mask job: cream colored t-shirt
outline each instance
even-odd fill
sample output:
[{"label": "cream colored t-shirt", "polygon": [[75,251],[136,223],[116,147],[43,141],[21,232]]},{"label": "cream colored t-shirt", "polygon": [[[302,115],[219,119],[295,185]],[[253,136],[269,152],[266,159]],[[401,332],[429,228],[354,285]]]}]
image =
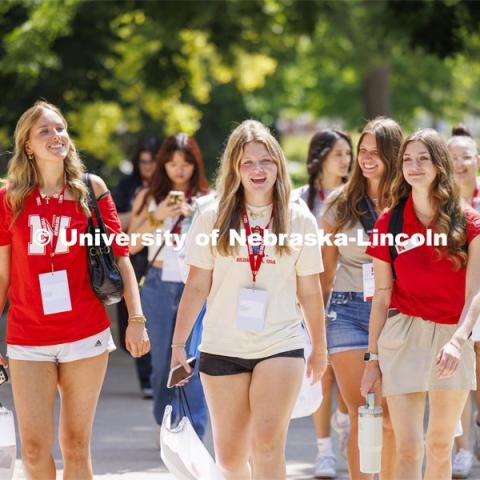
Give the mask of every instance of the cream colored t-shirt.
[{"label": "cream colored t-shirt", "polygon": [[[337,271],[332,291],[340,291],[363,292],[363,278],[362,265],[368,263],[372,262],[371,257],[365,253],[366,245],[360,245],[355,241],[351,241],[357,238],[357,231],[360,231],[363,239],[362,243],[369,242],[369,237],[358,220],[352,227],[342,229],[339,233],[345,234],[350,239],[347,246],[338,245],[339,254]],[[330,206],[340,193],[344,186],[331,193],[324,203],[322,219],[329,224],[334,227],[336,226],[336,208]]]},{"label": "cream colored t-shirt", "polygon": [[[213,354],[250,359],[265,357],[279,353],[304,347],[304,338],[301,325],[301,313],[296,302],[296,277],[321,273],[323,269],[320,247],[316,241],[314,246],[292,246],[291,255],[277,256],[274,246],[266,246],[264,260],[257,275],[256,288],[266,290],[267,299],[264,328],[259,332],[246,332],[237,328],[236,320],[240,289],[252,287],[252,279],[247,246],[239,246],[237,255],[222,257],[211,245],[200,246],[196,240],[198,234],[210,235],[217,217],[218,203],[214,202],[196,217],[191,228],[187,245],[186,264],[213,271],[211,290],[208,296],[200,351]],[[290,203],[290,217],[289,232],[317,234],[316,220],[306,207],[298,204]],[[265,228],[270,218],[272,206],[259,208],[248,207],[250,225]]]}]

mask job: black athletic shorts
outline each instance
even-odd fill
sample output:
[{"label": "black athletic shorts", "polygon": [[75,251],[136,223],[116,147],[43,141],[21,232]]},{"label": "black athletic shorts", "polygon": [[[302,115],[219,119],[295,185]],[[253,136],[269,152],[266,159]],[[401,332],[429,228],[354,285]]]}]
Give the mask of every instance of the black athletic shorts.
[{"label": "black athletic shorts", "polygon": [[265,360],[278,357],[299,358],[304,358],[304,349],[296,349],[272,355],[267,357],[255,359],[246,359],[212,354],[200,352],[200,358],[199,371],[205,374],[214,376],[229,375],[252,372],[257,364]]}]

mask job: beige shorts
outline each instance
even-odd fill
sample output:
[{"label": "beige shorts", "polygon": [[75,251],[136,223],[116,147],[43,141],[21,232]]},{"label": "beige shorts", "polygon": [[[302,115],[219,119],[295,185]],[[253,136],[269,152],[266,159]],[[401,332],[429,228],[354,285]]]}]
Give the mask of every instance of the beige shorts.
[{"label": "beige shorts", "polygon": [[421,392],[436,391],[460,391],[476,389],[475,363],[475,355],[473,343],[470,339],[465,343],[457,370],[451,377],[440,379],[436,373],[436,357],[441,348],[446,344],[457,328],[457,325],[446,325],[440,324],[420,318],[390,311],[378,341],[379,366],[382,372],[382,387],[384,396]]}]

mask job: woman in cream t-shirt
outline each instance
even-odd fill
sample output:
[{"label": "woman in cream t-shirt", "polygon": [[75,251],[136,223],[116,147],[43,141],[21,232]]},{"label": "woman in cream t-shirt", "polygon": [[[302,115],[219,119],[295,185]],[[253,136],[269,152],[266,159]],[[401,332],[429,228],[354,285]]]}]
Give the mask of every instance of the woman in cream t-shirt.
[{"label": "woman in cream t-shirt", "polygon": [[[181,363],[188,370],[184,343],[205,300],[207,304],[201,350],[200,371],[211,419],[217,463],[225,479],[250,479],[250,458],[257,478],[285,478],[285,443],[290,418],[302,381],[304,368],[303,351],[302,315],[296,303],[298,297],[312,342],[312,352],[307,361],[307,372],[315,383],[319,381],[326,367],[326,348],[323,306],[319,275],[323,269],[315,219],[305,206],[289,202],[291,188],[284,156],[278,143],[264,125],[252,120],[241,123],[231,134],[222,159],[218,184],[218,200],[204,210],[193,222],[186,259],[190,272],[180,304],[172,345],[172,367]],[[290,237],[289,246],[251,245],[229,246],[231,234],[257,233],[259,239],[264,240],[264,228],[271,234],[298,234],[296,240],[304,240],[307,233],[312,245],[301,244]],[[216,228],[220,232],[215,246],[205,242],[208,237],[215,238]]]}]

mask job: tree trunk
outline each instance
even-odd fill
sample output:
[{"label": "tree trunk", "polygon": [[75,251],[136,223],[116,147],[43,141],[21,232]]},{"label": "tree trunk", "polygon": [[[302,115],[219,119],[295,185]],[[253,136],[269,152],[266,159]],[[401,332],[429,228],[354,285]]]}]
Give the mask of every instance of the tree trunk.
[{"label": "tree trunk", "polygon": [[366,74],[364,81],[364,104],[365,114],[368,120],[380,115],[387,116],[391,115],[391,113],[389,79],[389,66],[383,66],[375,67]]}]

